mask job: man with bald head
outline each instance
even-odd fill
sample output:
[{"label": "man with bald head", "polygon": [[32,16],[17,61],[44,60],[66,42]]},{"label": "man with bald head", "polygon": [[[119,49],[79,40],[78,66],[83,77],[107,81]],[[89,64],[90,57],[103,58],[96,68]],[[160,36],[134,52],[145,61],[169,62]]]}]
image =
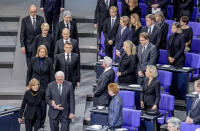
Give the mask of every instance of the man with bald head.
[{"label": "man with bald head", "polygon": [[37,14],[37,7],[34,5],[30,5],[29,10],[29,15],[25,17],[22,19],[21,28],[20,38],[21,48],[21,52],[25,54],[26,55],[26,59],[27,65],[27,67],[32,56],[32,52],[34,41],[33,43],[35,36],[36,36],[41,33],[41,25],[44,21],[43,17],[42,17],[38,15]]},{"label": "man with bald head", "polygon": [[63,38],[56,41],[55,49],[54,52],[54,56],[56,56],[56,54],[64,53],[64,43],[69,42],[71,43],[73,47],[72,52],[78,54],[80,58],[80,54],[79,47],[77,41],[77,40],[70,38],[70,32],[68,28],[64,28],[62,31],[62,36]]}]

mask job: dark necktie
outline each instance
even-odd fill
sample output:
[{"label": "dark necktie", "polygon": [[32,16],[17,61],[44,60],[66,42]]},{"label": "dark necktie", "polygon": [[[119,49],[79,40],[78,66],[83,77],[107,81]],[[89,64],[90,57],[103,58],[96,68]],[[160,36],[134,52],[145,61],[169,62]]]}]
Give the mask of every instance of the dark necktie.
[{"label": "dark necktie", "polygon": [[62,95],[62,91],[61,86],[60,84],[58,87],[60,95]]},{"label": "dark necktie", "polygon": [[69,29],[69,24],[67,22],[66,27],[67,28]]},{"label": "dark necktie", "polygon": [[70,63],[70,58],[68,53],[67,56],[67,63]]},{"label": "dark necktie", "polygon": [[112,19],[111,22],[111,28],[113,28],[114,24],[114,19]]},{"label": "dark necktie", "polygon": [[109,7],[109,0],[106,0],[106,6],[108,10]]},{"label": "dark necktie", "polygon": [[35,31],[36,29],[36,20],[37,19],[33,18],[33,25]]},{"label": "dark necktie", "polygon": [[145,46],[143,46],[142,51],[143,54],[145,51]]},{"label": "dark necktie", "polygon": [[149,31],[148,34],[151,35],[151,27],[149,27]]}]

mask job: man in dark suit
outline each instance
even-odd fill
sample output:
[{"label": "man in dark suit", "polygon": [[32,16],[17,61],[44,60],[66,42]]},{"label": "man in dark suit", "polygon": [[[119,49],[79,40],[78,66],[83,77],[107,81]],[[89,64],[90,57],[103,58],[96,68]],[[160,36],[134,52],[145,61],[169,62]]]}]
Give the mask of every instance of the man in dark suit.
[{"label": "man in dark suit", "polygon": [[192,14],[193,13],[194,1],[195,0],[177,0],[178,2],[178,22],[182,16],[188,16],[190,19]]},{"label": "man in dark suit", "polygon": [[152,10],[157,11],[155,10],[162,11],[165,16],[166,16],[166,8],[168,1],[169,0],[147,0],[146,3],[148,7],[148,12],[147,10],[148,14],[155,13],[153,12],[152,11]]},{"label": "man in dark suit", "polygon": [[138,69],[138,84],[144,85],[143,84],[145,76],[145,73],[147,65],[156,65],[157,61],[158,54],[157,49],[153,44],[149,42],[149,35],[146,33],[141,33],[139,37],[140,42],[141,44],[139,45],[137,50],[138,64],[137,71]]},{"label": "man in dark suit", "polygon": [[195,81],[195,85],[194,86],[195,90],[197,93],[195,97],[192,105],[189,111],[188,115],[186,119],[186,123],[192,124],[192,123],[196,124],[200,124],[200,80],[196,80],[198,81]]},{"label": "man in dark suit", "polygon": [[108,106],[110,102],[111,99],[108,93],[108,84],[113,83],[115,78],[115,74],[112,68],[112,59],[110,57],[106,56],[105,55],[103,62],[103,66],[105,69],[104,71],[100,76],[98,80],[97,85],[94,89],[93,101],[93,105],[94,107],[97,106]]},{"label": "man in dark suit", "polygon": [[26,57],[27,67],[29,63],[32,56],[32,47],[34,46],[33,43],[34,45],[34,40],[37,35],[41,33],[41,25],[44,21],[42,17],[38,15],[37,14],[37,7],[35,5],[31,5],[29,8],[29,11],[30,15],[25,17],[22,19],[21,28],[20,36],[21,50],[22,53],[26,54]]},{"label": "man in dark suit", "polygon": [[160,48],[161,36],[161,31],[159,27],[155,25],[155,16],[152,14],[148,14],[146,17],[146,26],[142,28],[141,32],[145,32],[149,34],[150,40],[150,42],[156,46],[158,50]]},{"label": "man in dark suit", "polygon": [[71,52],[73,47],[72,48],[72,44],[70,42],[66,42],[64,45],[64,48],[65,52],[57,55],[55,57],[55,71],[63,71],[65,75],[65,80],[72,82],[73,87],[75,88],[75,86],[79,87],[80,85],[80,65],[79,58],[78,54]]},{"label": "man in dark suit", "polygon": [[70,33],[69,29],[65,28],[62,30],[62,36],[63,38],[56,41],[56,43],[54,51],[54,56],[57,54],[66,52],[64,50],[64,44],[66,41],[72,43],[73,48],[72,51],[74,53],[78,54],[80,58],[79,44],[78,46],[77,40],[73,39],[70,37]]},{"label": "man in dark suit", "polygon": [[104,23],[103,30],[104,35],[105,39],[105,52],[106,56],[108,56],[112,58],[112,56],[113,46],[115,42],[115,38],[117,34],[118,29],[120,21],[119,17],[117,17],[117,7],[113,6],[111,6],[109,10],[110,11],[110,15],[111,17],[106,19]]},{"label": "man in dark suit", "polygon": [[[51,34],[53,29],[53,34],[55,37],[56,27],[56,26],[59,21],[60,12],[62,12],[64,10],[65,0],[41,0],[40,7],[40,8],[44,13],[46,21],[50,26],[50,32]],[[52,29],[52,25],[53,23],[53,27]]]},{"label": "man in dark suit", "polygon": [[78,41],[79,41],[78,38],[78,33],[77,26],[76,22],[72,20],[72,16],[70,11],[67,10],[63,12],[63,20],[57,24],[56,31],[56,38],[54,39],[58,40],[62,38],[62,31],[64,28],[68,28],[70,31],[70,37],[77,40]]},{"label": "man in dark suit", "polygon": [[51,131],[59,131],[59,123],[61,124],[61,129],[60,131],[69,131],[69,127],[70,119],[74,118],[75,110],[75,103],[74,94],[74,90],[72,86],[71,82],[67,81],[64,80],[64,74],[62,71],[58,71],[55,75],[56,81],[51,82],[48,86],[46,93],[46,102],[48,103],[49,107],[49,114],[48,112],[49,118]]},{"label": "man in dark suit", "polygon": [[112,6],[116,6],[117,8],[117,0],[97,0],[97,3],[95,11],[94,20],[94,27],[98,29],[98,33],[100,36],[101,32],[102,30],[103,32],[103,26],[105,19],[109,17],[109,8]]}]

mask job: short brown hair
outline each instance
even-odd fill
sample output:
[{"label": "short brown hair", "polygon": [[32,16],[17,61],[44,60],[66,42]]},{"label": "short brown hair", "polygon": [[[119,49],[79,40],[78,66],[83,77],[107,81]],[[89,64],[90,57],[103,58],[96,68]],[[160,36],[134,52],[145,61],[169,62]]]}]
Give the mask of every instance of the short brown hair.
[{"label": "short brown hair", "polygon": [[113,92],[114,94],[118,94],[119,90],[119,88],[117,84],[115,83],[110,83],[108,86],[108,90]]},{"label": "short brown hair", "polygon": [[119,20],[122,20],[125,25],[129,25],[130,24],[130,20],[128,16],[123,16],[119,18],[121,19]]},{"label": "short brown hair", "polygon": [[149,14],[145,17],[148,18],[153,21],[155,22],[155,16],[153,14]]},{"label": "short brown hair", "polygon": [[45,45],[41,45],[37,48],[37,52],[36,57],[39,57],[39,53],[41,49],[45,49],[45,57],[48,57],[48,51]]},{"label": "short brown hair", "polygon": [[39,81],[35,78],[34,78],[30,80],[28,86],[29,89],[32,89],[32,86],[38,85],[39,88],[40,86],[40,85]]},{"label": "short brown hair", "polygon": [[68,41],[67,41],[63,44],[66,45],[71,45],[73,47],[72,43]]},{"label": "short brown hair", "polygon": [[149,34],[145,32],[141,33],[140,33],[139,37],[141,37],[145,39],[145,40],[149,40]]},{"label": "short brown hair", "polygon": [[113,10],[116,14],[118,10],[116,6],[111,6],[109,10],[109,11],[112,10]]},{"label": "short brown hair", "polygon": [[187,24],[189,23],[189,17],[187,16],[182,16],[181,19],[181,21]]},{"label": "short brown hair", "polygon": [[176,22],[175,22],[171,25],[174,26],[178,29],[177,32],[174,33],[182,33],[182,31],[180,23]]}]

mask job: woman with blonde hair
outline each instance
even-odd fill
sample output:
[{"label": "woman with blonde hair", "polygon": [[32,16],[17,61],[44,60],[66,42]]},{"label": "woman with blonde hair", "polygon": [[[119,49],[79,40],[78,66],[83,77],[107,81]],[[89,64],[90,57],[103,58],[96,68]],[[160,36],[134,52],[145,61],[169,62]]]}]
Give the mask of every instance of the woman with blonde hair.
[{"label": "woman with blonde hair", "polygon": [[138,14],[135,13],[131,14],[130,19],[131,19],[130,26],[131,30],[132,28],[133,34],[133,38],[132,42],[137,46],[139,45],[139,35],[141,31],[142,27],[140,20],[140,16],[139,18]]},{"label": "woman with blonde hair", "polygon": [[129,16],[130,18],[131,14],[135,13],[138,14],[139,17],[141,17],[141,9],[138,4],[138,0],[128,0],[128,5],[127,12],[127,16]]},{"label": "woman with blonde hair", "polygon": [[32,131],[33,126],[34,127],[34,131],[38,131],[41,126],[42,122],[43,115],[42,114],[42,105],[44,102],[44,98],[43,100],[44,94],[45,93],[41,90],[39,90],[40,85],[38,80],[34,78],[30,80],[28,86],[29,89],[26,91],[23,99],[19,113],[19,116],[18,121],[21,125],[22,121],[22,117],[24,116],[25,120],[25,125],[26,131]]},{"label": "woman with blonde hair", "polygon": [[172,30],[173,34],[171,34],[168,40],[167,48],[168,62],[170,65],[180,68],[184,66],[185,60],[184,50],[185,48],[185,41],[184,34],[182,34],[182,31],[181,26],[178,22],[174,22],[172,25]]},{"label": "woman with blonde hair", "polygon": [[55,41],[52,35],[50,34],[48,34],[50,27],[48,23],[43,23],[41,26],[42,33],[36,36],[33,43],[33,50],[32,54],[33,58],[35,56],[37,52],[37,48],[41,45],[45,45],[47,47],[48,53],[48,55],[53,61],[54,57],[54,53]]},{"label": "woman with blonde hair", "polygon": [[[53,81],[54,81],[54,70],[53,61],[48,57],[48,53],[47,49],[45,45],[40,45],[37,50],[37,52],[36,56],[31,59],[28,68],[27,73],[26,84],[27,86],[29,82],[32,78],[36,78],[39,82],[40,80],[40,89],[44,91],[45,92],[49,83]],[[45,120],[46,114],[46,105],[45,103],[42,107],[44,121],[43,119],[42,123],[43,121],[43,125]]]},{"label": "woman with blonde hair", "polygon": [[118,69],[117,76],[119,77],[118,80],[119,83],[126,83],[131,84],[135,82],[135,77],[136,61],[136,46],[131,42],[133,41],[128,40],[124,42],[123,46],[124,52],[121,57],[118,65]]}]

